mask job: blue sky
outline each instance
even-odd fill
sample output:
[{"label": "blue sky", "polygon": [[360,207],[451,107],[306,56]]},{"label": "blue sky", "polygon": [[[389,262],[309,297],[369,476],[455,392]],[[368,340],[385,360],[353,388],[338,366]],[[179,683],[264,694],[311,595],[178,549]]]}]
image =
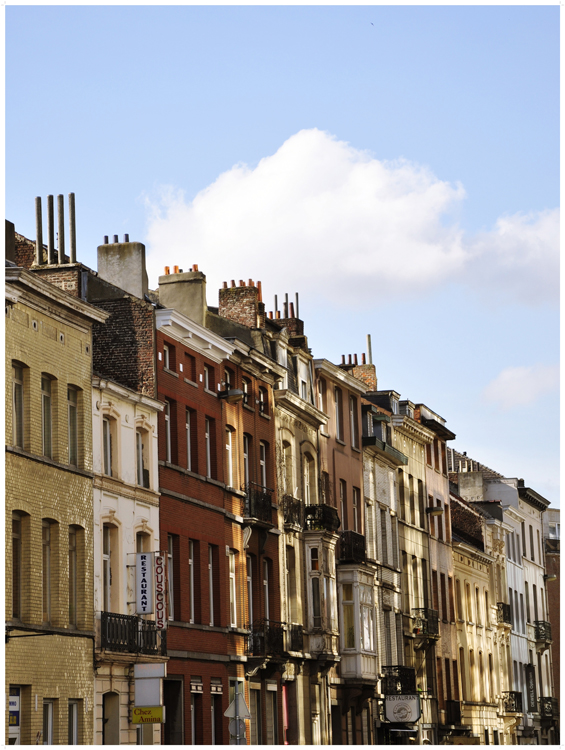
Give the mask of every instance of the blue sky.
[{"label": "blue sky", "polygon": [[508,476],[518,476],[556,505],[559,501],[558,283],[559,127],[559,6],[155,7],[7,6],[6,11],[6,215],[23,235],[35,237],[34,196],[76,192],[79,260],[96,268],[96,248],[105,235],[124,234],[147,244],[151,287],[164,265],[198,265],[208,276],[208,304],[217,304],[217,288],[222,280],[261,279],[268,310],[274,294],[300,292],[300,309],[314,355],[339,362],[342,354],[364,352],[366,334],[371,333],[380,388],[391,388],[441,414],[458,437],[453,446]]}]

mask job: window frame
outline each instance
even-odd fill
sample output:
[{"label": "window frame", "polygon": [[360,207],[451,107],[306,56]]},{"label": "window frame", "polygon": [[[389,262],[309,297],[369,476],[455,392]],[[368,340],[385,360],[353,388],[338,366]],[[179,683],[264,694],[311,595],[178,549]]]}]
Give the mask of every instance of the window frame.
[{"label": "window frame", "polygon": [[[79,407],[79,388],[68,383],[67,390],[68,443],[68,463],[72,466],[79,467],[79,421],[78,417]],[[71,394],[74,394],[74,401],[71,397]]]},{"label": "window frame", "polygon": [[16,447],[24,449],[27,436],[25,422],[25,395],[24,366],[16,362],[12,361],[12,444]]},{"label": "window frame", "polygon": [[42,454],[48,458],[53,459],[53,407],[52,378],[48,375],[42,372],[41,376],[42,434]]}]

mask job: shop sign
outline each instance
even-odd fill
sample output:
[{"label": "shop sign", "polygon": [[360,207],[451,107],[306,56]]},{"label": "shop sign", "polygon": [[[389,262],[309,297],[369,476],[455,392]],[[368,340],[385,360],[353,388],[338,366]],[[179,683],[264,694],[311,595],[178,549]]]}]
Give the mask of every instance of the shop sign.
[{"label": "shop sign", "polygon": [[153,601],[153,586],[155,577],[153,553],[137,553],[136,560],[136,613],[142,615],[153,614],[154,610]]},{"label": "shop sign", "polygon": [[165,709],[163,706],[143,707],[134,706],[132,710],[132,724],[148,724],[165,723]]},{"label": "shop sign", "polygon": [[9,727],[20,727],[20,687],[10,687],[9,692]]},{"label": "shop sign", "polygon": [[385,701],[385,713],[388,721],[396,723],[409,723],[418,721],[421,715],[420,702],[420,697],[417,695],[387,695]]},{"label": "shop sign", "polygon": [[537,696],[536,691],[535,668],[532,664],[525,665],[525,670],[527,694],[527,708],[529,712],[537,711]]},{"label": "shop sign", "polygon": [[166,602],[166,573],[165,556],[160,553],[155,553],[155,624],[157,629],[166,629],[167,625]]}]

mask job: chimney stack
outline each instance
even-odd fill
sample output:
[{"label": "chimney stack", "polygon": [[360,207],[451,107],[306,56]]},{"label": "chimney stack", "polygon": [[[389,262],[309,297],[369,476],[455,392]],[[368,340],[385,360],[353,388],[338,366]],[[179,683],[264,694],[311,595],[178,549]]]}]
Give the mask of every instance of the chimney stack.
[{"label": "chimney stack", "polygon": [[69,202],[69,225],[70,263],[76,263],[76,231],[75,208],[75,194],[70,192],[68,196]]},{"label": "chimney stack", "polygon": [[43,249],[42,226],[42,218],[41,197],[36,197],[35,201],[36,209],[36,241],[35,264],[40,266],[43,262]]},{"label": "chimney stack", "polygon": [[48,205],[48,245],[47,262],[50,266],[55,263],[54,256],[54,210],[53,195],[47,195]]},{"label": "chimney stack", "polygon": [[122,289],[133,296],[143,299],[148,290],[148,280],[145,263],[145,246],[138,242],[118,242],[118,236],[114,234],[114,243],[100,245],[97,250],[98,256],[98,274],[104,280]]},{"label": "chimney stack", "polygon": [[219,307],[218,312],[221,317],[231,320],[252,329],[263,328],[265,324],[265,306],[262,301],[261,282],[254,283],[250,278],[247,285],[241,279],[237,288],[233,283],[231,289],[225,285],[219,291]]},{"label": "chimney stack", "polygon": [[59,194],[57,199],[58,207],[58,264],[65,264],[65,256],[64,251],[65,247],[64,234],[64,198],[62,194]]}]

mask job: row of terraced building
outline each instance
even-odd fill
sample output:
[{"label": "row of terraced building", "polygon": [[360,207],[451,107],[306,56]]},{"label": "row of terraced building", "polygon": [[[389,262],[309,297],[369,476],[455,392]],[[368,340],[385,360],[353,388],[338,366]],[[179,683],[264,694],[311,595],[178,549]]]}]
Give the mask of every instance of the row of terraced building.
[{"label": "row of terraced building", "polygon": [[[379,390],[373,362],[349,356],[337,364],[312,356],[295,300],[267,314],[260,282],[223,283],[216,308],[207,305],[206,278],[196,265],[185,271],[167,266],[156,290],[148,289],[144,246],[126,237],[99,245],[96,272],[76,259],[73,196],[69,250],[54,247],[52,213],[48,243],[43,245],[40,201],[35,242],[6,227],[6,619],[6,741],[13,744],[558,744],[559,737],[549,601],[560,604],[554,575],[546,573],[543,520],[549,502],[519,479],[507,478],[448,446],[455,436],[439,413],[392,390]],[[166,563],[165,617],[139,614],[139,554],[159,554]],[[163,723],[133,724],[139,664],[162,668]],[[224,715],[238,693],[241,730]]]}]

